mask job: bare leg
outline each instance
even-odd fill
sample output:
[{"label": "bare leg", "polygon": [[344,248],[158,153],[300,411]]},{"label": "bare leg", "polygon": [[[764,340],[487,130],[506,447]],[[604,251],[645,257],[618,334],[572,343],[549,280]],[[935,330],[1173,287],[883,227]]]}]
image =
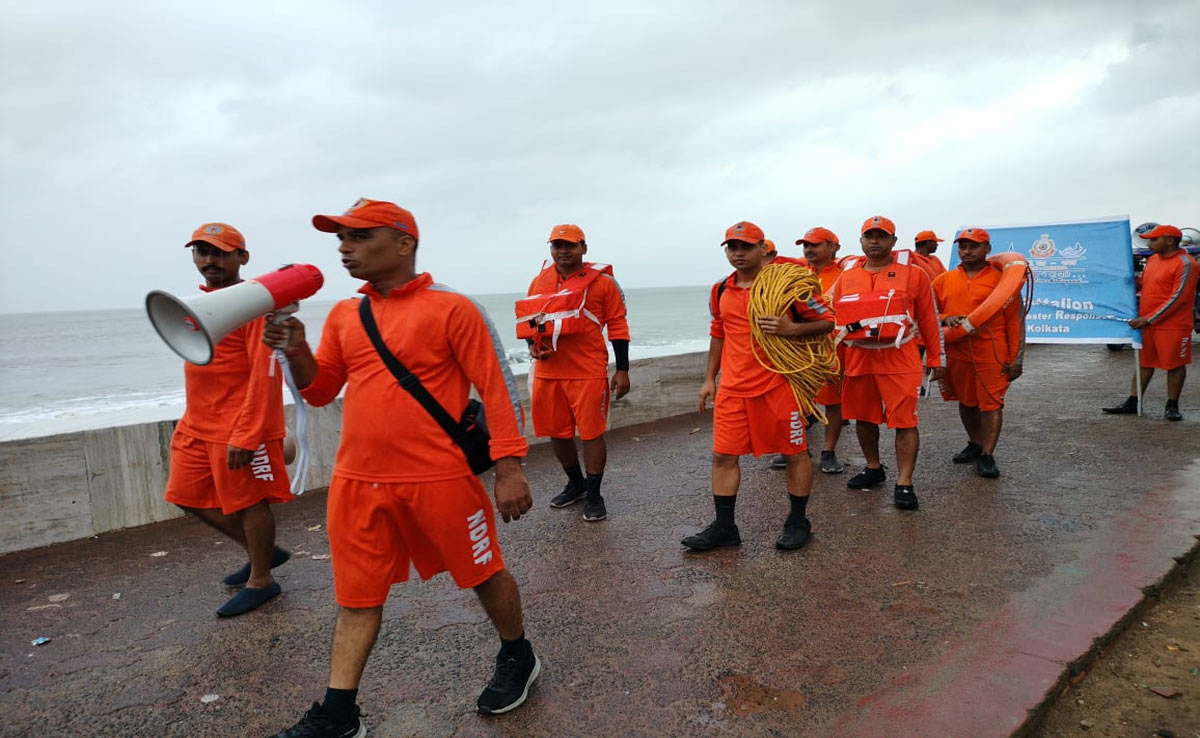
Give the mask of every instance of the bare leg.
[{"label": "bare leg", "polygon": [[240,520],[235,516],[227,516],[218,508],[195,508],[180,506],[185,512],[192,515],[204,523],[228,537],[243,548],[247,548],[247,541]]},{"label": "bare leg", "polygon": [[807,453],[795,453],[787,456],[786,477],[788,494],[799,497],[807,497],[812,490],[813,470],[812,460]]},{"label": "bare leg", "polygon": [[990,455],[994,453],[1002,427],[1002,408],[997,410],[981,412],[980,417],[981,440],[977,442],[982,448],[984,454]]},{"label": "bare leg", "polygon": [[579,465],[578,453],[574,442],[574,438],[551,438],[551,444],[556,458],[564,469]]},{"label": "bare leg", "polygon": [[823,451],[835,451],[841,433],[843,421],[840,404],[825,406],[825,411],[827,422],[824,428],[824,436]]},{"label": "bare leg", "polygon": [[919,432],[917,427],[896,429],[896,442],[895,440],[898,470],[897,485],[911,485],[919,448]]},{"label": "bare leg", "polygon": [[[1151,367],[1139,367],[1141,378],[1141,386],[1144,393],[1156,371]],[[1135,375],[1131,380],[1131,385],[1130,396],[1138,397],[1138,377]]]},{"label": "bare leg", "polygon": [[1167,371],[1167,399],[1178,401],[1183,387],[1186,376],[1186,365]]},{"label": "bare leg", "polygon": [[[981,422],[981,414],[979,408],[965,405],[960,403],[958,407],[960,417],[970,442],[980,446],[984,446]],[[990,453],[990,451],[985,451],[985,453]]]},{"label": "bare leg", "polygon": [[252,588],[266,588],[274,582],[271,572],[271,563],[275,549],[275,521],[268,502],[261,501],[256,504],[237,513],[245,537],[246,547],[250,557],[251,572],[246,586]]},{"label": "bare leg", "polygon": [[855,420],[855,428],[857,437],[866,460],[866,467],[876,469],[881,468],[881,464],[879,452],[879,425],[859,420]]},{"label": "bare leg", "polygon": [[713,457],[712,484],[714,496],[724,497],[736,495],[740,486],[740,470],[739,457],[734,455],[720,454],[714,452]]},{"label": "bare leg", "polygon": [[334,689],[357,689],[366,663],[380,630],[383,606],[368,608],[349,608],[344,606],[340,608],[333,640],[329,686]]},{"label": "bare leg", "polygon": [[505,569],[495,574],[474,589],[489,618],[495,627],[502,640],[515,640],[524,633],[521,602],[518,587],[512,575]]},{"label": "bare leg", "polygon": [[606,465],[606,442],[603,434],[596,438],[582,441],[585,473],[592,475],[602,475]]}]

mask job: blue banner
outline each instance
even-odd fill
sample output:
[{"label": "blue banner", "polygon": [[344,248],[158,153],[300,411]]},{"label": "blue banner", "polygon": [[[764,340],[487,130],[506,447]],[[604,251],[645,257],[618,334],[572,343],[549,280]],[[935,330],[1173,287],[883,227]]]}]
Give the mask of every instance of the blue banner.
[{"label": "blue banner", "polygon": [[[1027,257],[1034,277],[1033,304],[1027,316],[1027,342],[1032,343],[1088,343],[1141,345],[1140,331],[1130,328],[1127,322],[1137,316],[1137,309],[1130,225],[1128,219],[1109,218],[1090,221],[1009,227],[985,227],[991,236],[992,254],[1014,251]],[[950,269],[958,264],[956,247],[950,258]]]}]

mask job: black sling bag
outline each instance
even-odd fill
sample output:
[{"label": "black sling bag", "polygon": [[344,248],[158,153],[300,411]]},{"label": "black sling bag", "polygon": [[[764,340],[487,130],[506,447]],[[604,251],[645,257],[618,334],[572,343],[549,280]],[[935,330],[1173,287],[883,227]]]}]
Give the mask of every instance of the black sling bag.
[{"label": "black sling bag", "polygon": [[394,356],[383,341],[373,316],[368,297],[360,299],[359,312],[363,327],[380,357],[403,389],[410,393],[415,399],[462,450],[472,472],[477,475],[492,468],[495,464],[490,455],[488,432],[481,402],[475,399],[469,400],[461,419],[457,422],[428,391],[414,374]]}]

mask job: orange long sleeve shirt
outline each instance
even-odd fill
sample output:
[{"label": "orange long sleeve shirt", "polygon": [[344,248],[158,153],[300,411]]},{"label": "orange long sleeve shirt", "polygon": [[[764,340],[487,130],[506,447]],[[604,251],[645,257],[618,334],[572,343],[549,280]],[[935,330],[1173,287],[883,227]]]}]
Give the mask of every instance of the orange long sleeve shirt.
[{"label": "orange long sleeve shirt", "polygon": [[[583,379],[606,378],[609,355],[605,339],[605,331],[609,340],[630,340],[626,306],[623,293],[615,279],[607,274],[601,274],[589,287],[584,308],[598,319],[604,327],[587,322],[584,331],[559,336],[556,353],[546,359],[535,361],[534,371],[537,377],[543,379]],[[532,280],[527,295],[557,291],[564,282],[555,269],[546,269]]]},{"label": "orange long sleeve shirt", "polygon": [[1148,259],[1142,273],[1142,289],[1139,301],[1139,315],[1150,320],[1150,328],[1161,328],[1190,331],[1193,324],[1193,307],[1196,296],[1198,271],[1196,260],[1181,249],[1173,255],[1165,257],[1153,253]]},{"label": "orange long sleeve shirt", "polygon": [[[472,474],[462,451],[411,394],[400,386],[374,349],[358,316],[358,298],[336,303],[326,321],[317,354],[318,374],[301,393],[312,406],[331,403],[345,385],[341,440],[333,473],[344,478],[373,482],[415,482],[454,479]],[[485,311],[469,298],[434,282],[426,272],[384,297],[368,284],[358,290],[370,299],[373,314],[385,344],[453,418],[460,418],[474,385],[482,401],[491,438],[490,448],[492,459],[525,455],[529,446],[524,437],[524,415],[501,341]]]},{"label": "orange long sleeve shirt", "polygon": [[[1014,296],[1005,307],[980,326],[969,338],[946,344],[947,359],[952,360],[964,360],[978,363],[1011,364],[1016,360],[1020,352],[1022,336],[1022,308],[1019,296]],[[990,264],[972,277],[960,266],[937,277],[932,283],[941,318],[958,315],[968,315],[991,295],[1004,273]]]},{"label": "orange long sleeve shirt", "polygon": [[[204,367],[185,362],[186,411],[176,427],[178,431],[205,441],[224,444],[255,451],[262,443],[283,438],[286,432],[282,391],[282,372],[277,366],[272,373],[272,351],[261,342],[265,319],[259,318],[239,327],[215,346],[212,361]],[[202,285],[201,290],[211,293],[211,288]]]}]

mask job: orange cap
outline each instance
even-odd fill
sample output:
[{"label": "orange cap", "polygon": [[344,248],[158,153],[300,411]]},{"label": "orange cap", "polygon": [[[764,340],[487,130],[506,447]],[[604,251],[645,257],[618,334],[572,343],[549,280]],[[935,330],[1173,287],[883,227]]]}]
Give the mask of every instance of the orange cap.
[{"label": "orange cap", "polygon": [[566,241],[577,244],[585,241],[584,233],[581,228],[573,224],[562,224],[554,227],[547,242],[552,242],[558,240]]},{"label": "orange cap", "polygon": [[340,227],[363,229],[379,227],[389,227],[410,235],[415,239],[419,239],[417,224],[411,212],[393,203],[360,198],[342,216],[320,215],[313,216],[312,221],[315,228],[323,232],[336,233]]},{"label": "orange cap", "polygon": [[204,242],[227,252],[241,250],[246,251],[245,240],[242,234],[233,226],[223,223],[209,223],[201,226],[194,231],[191,239],[184,247],[189,247],[198,242]]},{"label": "orange cap", "polygon": [[895,225],[891,220],[883,216],[876,215],[865,220],[862,226],[861,233],[866,233],[868,230],[877,229],[883,230],[894,237],[895,233]]},{"label": "orange cap", "polygon": [[1141,239],[1150,239],[1165,236],[1172,236],[1178,238],[1182,238],[1182,231],[1177,227],[1169,225],[1159,225],[1146,233],[1138,234]]},{"label": "orange cap", "polygon": [[931,230],[925,230],[917,233],[914,239],[915,244],[925,241],[932,241],[943,242],[943,239],[937,237],[936,233]]},{"label": "orange cap", "polygon": [[722,245],[734,240],[757,244],[765,240],[764,232],[756,225],[748,221],[740,221],[727,229],[725,233],[725,240]]},{"label": "orange cap", "polygon": [[811,243],[813,244],[831,241],[836,244],[841,245],[835,233],[828,229],[823,227],[815,227],[808,230],[803,237],[795,241],[796,245],[800,245],[804,243]]},{"label": "orange cap", "polygon": [[990,235],[985,229],[973,227],[962,230],[956,237],[954,241],[966,240],[981,243],[990,242]]},{"label": "orange cap", "polygon": [[766,248],[766,254],[775,253],[777,250],[776,246],[773,240],[768,239],[764,239],[764,243]]}]

